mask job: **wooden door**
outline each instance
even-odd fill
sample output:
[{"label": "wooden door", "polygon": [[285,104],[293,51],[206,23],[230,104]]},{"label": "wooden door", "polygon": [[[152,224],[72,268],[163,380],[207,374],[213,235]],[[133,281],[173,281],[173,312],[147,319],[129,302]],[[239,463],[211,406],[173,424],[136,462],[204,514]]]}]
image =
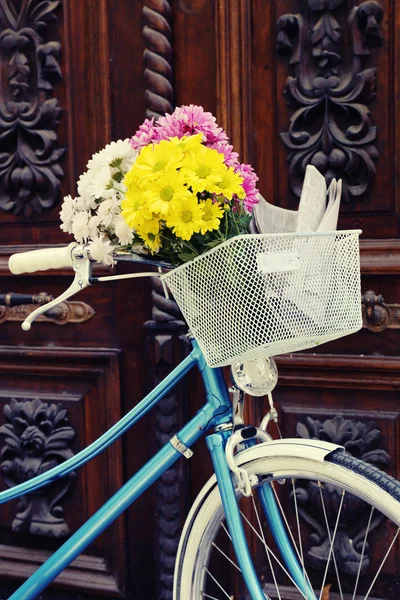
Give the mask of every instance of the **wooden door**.
[{"label": "wooden door", "polygon": [[[100,0],[0,0],[0,294],[11,292],[58,294],[67,287],[71,276],[66,270],[12,278],[7,269],[7,257],[16,250],[67,244],[70,239],[58,229],[61,196],[75,192],[75,184],[92,154],[112,139],[130,137],[145,117],[170,112],[174,105],[197,103],[215,114],[244,162],[252,163],[260,177],[259,190],[270,202],[296,209],[306,163],[313,163],[328,177],[342,177],[345,191],[340,218],[340,228],[362,228],[361,258],[366,327],[359,333],[308,352],[279,358],[280,384],[275,396],[280,409],[283,432],[288,435],[317,436],[344,444],[357,455],[373,457],[374,462],[399,478],[399,281],[399,185],[396,170],[399,139],[399,10],[395,0],[355,2],[351,0]],[[44,421],[51,423],[39,436],[52,435],[60,421],[65,429],[60,461],[85,446],[139,400],[153,380],[165,374],[187,350],[180,338],[184,328],[175,306],[164,299],[160,290],[143,283],[122,283],[97,292],[92,287],[23,334],[19,326],[28,307],[0,308],[0,416],[4,428],[18,413],[19,425],[13,432],[17,443],[25,447],[23,477],[27,476],[33,449],[24,439]],[[185,508],[210,473],[208,459],[199,446],[191,463],[172,471],[70,568],[46,598],[108,597],[171,598],[173,563]],[[27,518],[16,502],[1,508],[0,597],[5,597],[35,567],[174,432],[185,411],[192,414],[203,398],[192,387],[168,398],[157,414],[125,436],[122,442],[70,479],[63,490],[51,490],[42,498],[28,498]],[[250,417],[258,419],[267,407],[258,402],[250,404]],[[3,434],[1,443],[11,461],[16,459]],[[45,455],[36,450],[35,469],[45,464]],[[9,475],[1,479],[3,488],[14,483]],[[188,467],[191,476],[182,481]]]}]

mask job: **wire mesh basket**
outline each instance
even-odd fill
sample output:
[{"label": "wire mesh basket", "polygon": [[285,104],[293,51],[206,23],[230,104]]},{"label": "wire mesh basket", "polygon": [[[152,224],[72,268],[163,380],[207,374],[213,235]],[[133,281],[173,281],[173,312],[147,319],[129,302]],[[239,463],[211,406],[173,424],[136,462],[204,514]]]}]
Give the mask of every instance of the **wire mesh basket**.
[{"label": "wire mesh basket", "polygon": [[262,355],[271,356],[302,350],[355,332],[362,327],[359,249],[359,230],[322,233],[256,234],[236,236],[206,253],[162,276],[172,293],[201,348],[210,367],[223,366]]}]

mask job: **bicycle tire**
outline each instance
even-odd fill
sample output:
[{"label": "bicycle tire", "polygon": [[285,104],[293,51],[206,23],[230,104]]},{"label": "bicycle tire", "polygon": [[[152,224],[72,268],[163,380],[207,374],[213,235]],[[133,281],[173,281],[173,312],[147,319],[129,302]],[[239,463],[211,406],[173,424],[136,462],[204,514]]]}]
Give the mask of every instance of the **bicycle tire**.
[{"label": "bicycle tire", "polygon": [[[309,536],[305,546],[297,552],[304,557],[304,565],[316,597],[331,600],[394,600],[399,598],[400,579],[399,575],[400,483],[374,466],[336,449],[325,456],[323,461],[298,456],[297,447],[287,444],[286,456],[266,456],[253,460],[249,452],[249,462],[244,456],[241,467],[279,489],[280,504],[288,503],[282,496],[282,490],[289,484],[288,495],[299,504],[305,492],[315,502],[313,490],[317,485],[324,505],[327,496],[344,493],[335,539],[332,516],[325,517],[326,535],[329,528],[334,549],[326,560],[326,549],[321,541],[315,547],[317,535],[311,525],[316,515],[306,515],[304,507],[298,510],[300,526],[293,526],[296,538],[299,530]],[[224,556],[218,546],[220,536],[227,538],[223,523],[223,511],[215,478],[211,478],[199,495],[186,521],[177,555],[174,583],[174,600],[198,600],[230,598],[250,600],[250,596],[241,583],[240,575],[227,559],[234,560],[233,554],[224,547]],[[273,578],[263,541],[260,549],[256,550],[255,566],[257,566],[264,593],[268,599],[296,600],[304,597],[280,568]],[[382,539],[377,537],[378,524],[388,548],[392,542],[390,561],[386,559],[374,584],[374,571],[380,566]],[[358,538],[357,532],[347,513],[357,506]],[[347,547],[342,547],[343,557],[336,550],[338,530],[343,543],[347,539]],[[244,498],[237,489],[239,505],[252,503],[251,499]],[[212,557],[217,552],[217,573],[211,573]],[[222,576],[224,593],[220,590],[213,577]],[[370,514],[366,536],[361,530],[367,527],[363,520]],[[328,565],[323,568],[317,561],[323,557]],[[228,580],[232,586],[231,590],[225,587]],[[354,553],[346,558],[345,550]],[[227,576],[226,571],[228,567],[233,576]],[[248,539],[249,544],[254,548],[254,541]],[[247,526],[254,538],[254,531],[244,522]],[[326,570],[325,581],[321,574]],[[283,480],[286,484],[273,483]],[[298,485],[290,485],[294,479]],[[312,524],[318,529],[319,522]],[[271,563],[276,561],[270,554]],[[271,546],[272,553],[278,551]],[[340,520],[344,520],[345,530]],[[329,508],[335,505],[331,502]]]}]

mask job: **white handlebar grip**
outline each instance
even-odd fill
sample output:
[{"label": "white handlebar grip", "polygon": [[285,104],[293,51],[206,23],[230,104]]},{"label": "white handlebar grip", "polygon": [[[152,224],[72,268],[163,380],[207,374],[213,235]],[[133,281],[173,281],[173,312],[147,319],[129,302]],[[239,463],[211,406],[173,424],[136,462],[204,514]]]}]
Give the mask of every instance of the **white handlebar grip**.
[{"label": "white handlebar grip", "polygon": [[72,260],[71,253],[73,248],[79,244],[72,242],[69,246],[60,248],[52,248],[36,250],[12,255],[9,259],[8,267],[11,272],[16,275],[24,273],[30,273],[38,271],[42,271],[70,266],[72,266]]}]

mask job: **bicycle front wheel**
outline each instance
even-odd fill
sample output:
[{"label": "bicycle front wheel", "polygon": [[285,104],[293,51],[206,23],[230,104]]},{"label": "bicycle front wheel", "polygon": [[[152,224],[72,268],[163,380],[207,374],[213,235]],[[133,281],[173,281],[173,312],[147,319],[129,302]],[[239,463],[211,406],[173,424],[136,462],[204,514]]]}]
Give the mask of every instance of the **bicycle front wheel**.
[{"label": "bicycle front wheel", "polygon": [[[399,561],[400,553],[400,483],[378,469],[339,450],[327,453],[323,461],[299,457],[295,445],[291,448],[289,442],[285,456],[262,456],[258,445],[258,458],[252,459],[249,451],[249,460],[240,465],[250,473],[258,476],[258,483],[252,497],[245,499],[237,489],[237,495],[247,539],[257,573],[267,600],[398,600],[400,593]],[[174,600],[250,600],[250,596],[244,586],[231,544],[218,489],[214,480],[209,483],[194,505],[185,525],[178,553],[175,574]],[[286,542],[274,539],[266,520],[262,489],[268,487],[284,526]],[[285,563],[281,553],[282,543],[289,543],[296,565]]]}]

